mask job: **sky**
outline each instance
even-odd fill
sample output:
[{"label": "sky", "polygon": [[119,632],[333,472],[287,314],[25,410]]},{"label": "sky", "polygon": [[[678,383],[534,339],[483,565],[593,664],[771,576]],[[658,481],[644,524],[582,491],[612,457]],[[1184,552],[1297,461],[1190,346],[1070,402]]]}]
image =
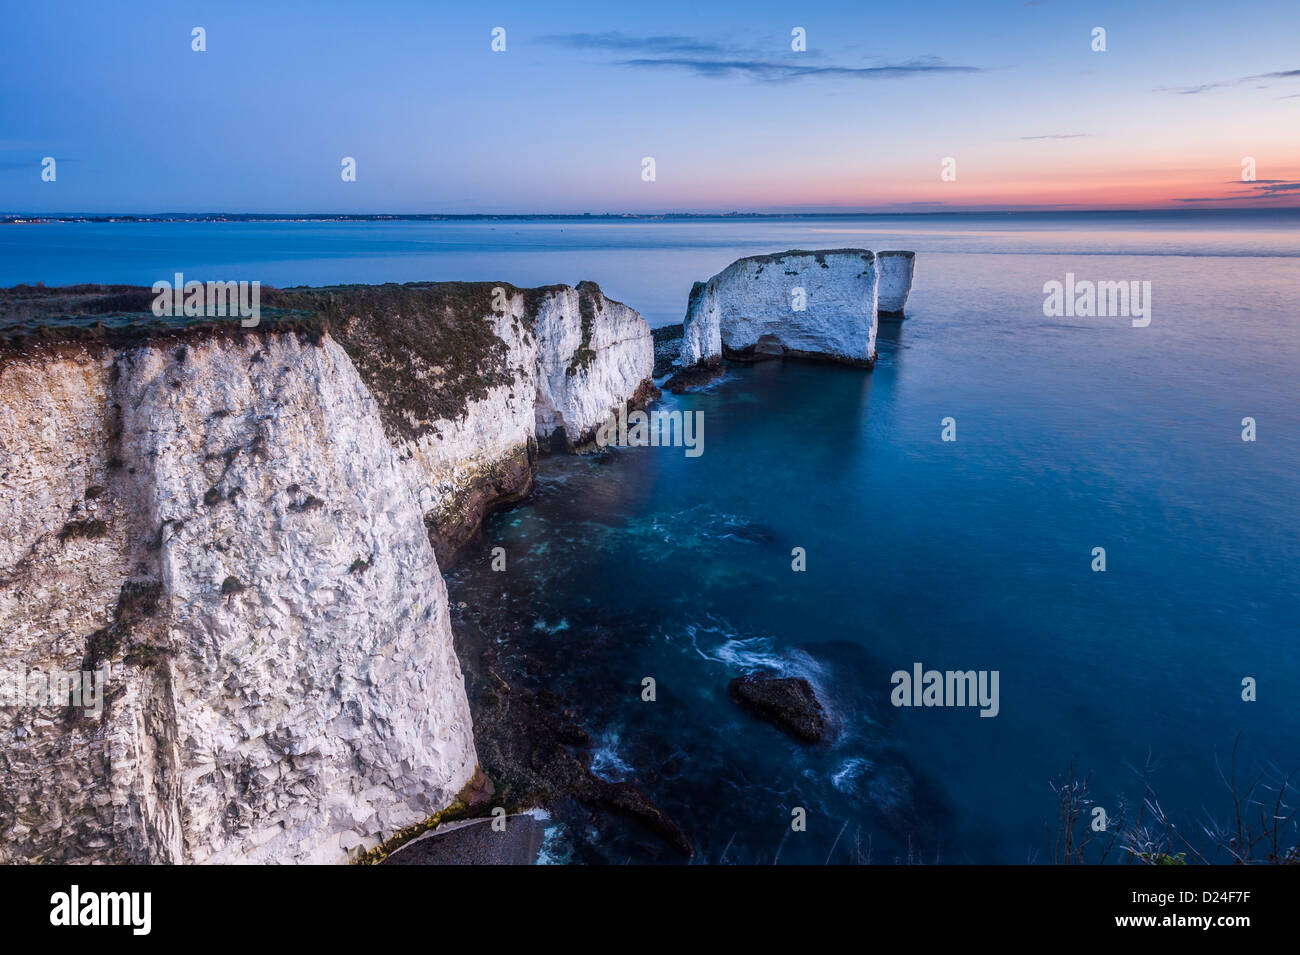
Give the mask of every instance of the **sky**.
[{"label": "sky", "polygon": [[[898,212],[1005,209],[1212,208],[1300,205],[1300,2],[1293,0],[1134,2],[798,2],[507,3],[353,2],[48,2],[6,4],[0,28],[0,213],[335,212],[343,213]],[[342,178],[344,156],[355,159],[355,182]],[[205,30],[205,51],[192,50],[195,27]],[[794,29],[803,29],[807,49],[792,50]],[[45,157],[54,158],[54,181],[42,180]],[[1105,51],[1093,50],[1097,27],[1105,29]],[[504,51],[491,49],[497,27],[504,29]],[[1254,179],[1242,181],[1245,160],[1254,159]]]}]

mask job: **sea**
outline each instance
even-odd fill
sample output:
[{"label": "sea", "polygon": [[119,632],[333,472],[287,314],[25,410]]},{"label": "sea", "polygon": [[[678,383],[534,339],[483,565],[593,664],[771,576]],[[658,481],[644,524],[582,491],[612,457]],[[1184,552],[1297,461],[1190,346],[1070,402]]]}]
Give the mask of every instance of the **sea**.
[{"label": "sea", "polygon": [[[690,288],[741,256],[795,249],[910,249],[918,254],[905,320],[881,322],[874,370],[789,360],[734,366],[702,391],[664,396],[657,408],[700,413],[702,454],[677,447],[618,448],[585,457],[544,456],[532,499],[488,518],[481,538],[447,574],[452,600],[497,599],[523,622],[501,637],[501,653],[531,660],[530,680],[570,703],[591,739],[595,773],[641,787],[692,839],[695,863],[1047,863],[1058,857],[1062,787],[1085,785],[1081,830],[1105,813],[1099,846],[1149,798],[1181,834],[1169,850],[1213,853],[1215,824],[1235,822],[1231,787],[1276,784],[1300,763],[1300,211],[322,222],[63,222],[0,226],[0,284],[144,283],[172,277],[255,280],[274,286],[482,279],[524,286],[592,280],[658,327],[682,321]],[[817,691],[834,727],[831,740],[809,746],[734,705],[728,681],[753,672],[806,678]],[[613,836],[574,811],[552,815],[545,858],[561,862],[672,861],[633,828]],[[996,716],[973,706],[896,706],[897,674],[920,670],[997,672]],[[1070,282],[1150,282],[1149,318],[1047,314],[1045,285]],[[510,571],[492,571],[490,548],[505,547]]]}]

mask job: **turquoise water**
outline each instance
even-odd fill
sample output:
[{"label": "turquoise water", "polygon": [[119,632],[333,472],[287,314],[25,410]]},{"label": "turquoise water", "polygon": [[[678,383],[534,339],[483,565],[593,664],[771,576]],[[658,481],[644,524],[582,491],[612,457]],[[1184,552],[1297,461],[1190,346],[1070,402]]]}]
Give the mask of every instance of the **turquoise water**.
[{"label": "turquoise water", "polygon": [[[1138,216],[623,223],[60,225],[0,227],[0,282],[151,281],[174,271],[279,284],[459,278],[534,284],[592,279],[658,324],[680,320],[689,287],[741,255],[794,247],[916,248],[919,257],[907,321],[882,325],[874,371],[789,362],[738,368],[703,393],[665,397],[663,407],[703,412],[704,454],[689,459],[680,448],[621,449],[593,458],[545,458],[536,498],[487,522],[484,546],[506,546],[511,573],[490,574],[484,549],[452,573],[452,594],[492,585],[533,624],[510,651],[547,660],[535,681],[573,700],[599,746],[598,771],[639,783],[680,823],[706,860],[812,862],[904,859],[1017,863],[1046,857],[1056,810],[1049,783],[1075,762],[1103,807],[1141,791],[1131,768],[1152,758],[1162,806],[1187,829],[1228,809],[1219,770],[1241,734],[1240,764],[1299,767],[1300,607],[1300,387],[1300,219],[1282,216]],[[806,748],[737,710],[726,697],[727,680],[755,668],[807,676],[820,690],[839,728],[833,744]],[[893,708],[889,674],[918,662],[927,668],[1000,671],[1000,714],[990,720],[967,708]],[[1044,318],[1042,284],[1070,272],[1082,279],[1151,281],[1152,324],[1135,329],[1126,318]],[[635,839],[605,841],[570,819],[556,841],[575,860],[646,858]],[[808,809],[808,832],[788,833],[791,807]],[[791,548],[807,549],[807,572],[791,571]],[[1242,678],[1258,680],[1258,701],[1241,701]],[[642,702],[641,680],[655,677],[659,699]],[[1257,420],[1258,441],[1240,440],[1245,416]],[[957,441],[940,441],[943,418],[956,419]],[[1097,546],[1106,548],[1106,573],[1089,569]]]}]

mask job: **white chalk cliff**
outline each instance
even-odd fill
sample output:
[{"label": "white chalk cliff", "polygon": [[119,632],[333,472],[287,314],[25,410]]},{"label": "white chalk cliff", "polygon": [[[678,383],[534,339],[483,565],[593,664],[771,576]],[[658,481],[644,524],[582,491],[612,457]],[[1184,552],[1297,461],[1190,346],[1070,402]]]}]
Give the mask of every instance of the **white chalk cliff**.
[{"label": "white chalk cliff", "polygon": [[678,365],[684,369],[720,361],[724,354],[787,353],[867,365],[875,361],[878,301],[883,286],[890,306],[900,310],[910,288],[912,253],[889,253],[887,282],[878,256],[861,248],[813,251],[797,251],[741,258],[704,283],[697,282],[690,293]]},{"label": "white chalk cliff", "polygon": [[[544,291],[533,312],[538,344],[538,377],[535,412],[537,437],[551,436],[553,446],[586,447],[592,443],[596,431],[616,406],[635,394],[628,386],[652,389],[653,341],[646,321],[632,308],[604,297],[594,284],[582,283],[578,287]],[[575,313],[581,317],[578,323],[571,319]]]},{"label": "white chalk cliff", "polygon": [[634,309],[605,297],[595,283],[521,290],[503,283],[442,283],[381,287],[383,298],[374,290],[309,290],[307,297],[327,297],[334,330],[344,341],[383,405],[385,422],[409,482],[430,525],[440,556],[450,556],[476,528],[486,509],[516,500],[529,492],[538,449],[581,450],[590,446],[597,428],[625,402],[641,405],[653,395],[653,342],[648,325]]},{"label": "white chalk cliff", "polygon": [[[479,308],[497,285],[359,287],[274,293],[272,306],[321,318],[319,325],[152,331],[128,340],[49,336],[0,343],[0,674],[108,669],[103,714],[51,706],[0,707],[0,862],[341,862],[450,805],[477,765],[471,723],[435,548],[441,534],[459,542],[497,498],[527,491],[539,441],[560,428],[574,446],[620,402],[646,398],[653,356],[649,329],[634,311],[605,299],[595,287],[506,290],[507,309]],[[407,350],[406,336],[417,332],[432,351]]]}]

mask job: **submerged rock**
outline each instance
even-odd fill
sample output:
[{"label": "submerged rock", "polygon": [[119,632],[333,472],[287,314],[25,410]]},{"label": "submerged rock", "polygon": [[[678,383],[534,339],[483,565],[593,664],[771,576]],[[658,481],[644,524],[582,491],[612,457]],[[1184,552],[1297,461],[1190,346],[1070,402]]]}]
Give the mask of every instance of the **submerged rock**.
[{"label": "submerged rock", "polygon": [[[677,824],[640,788],[628,782],[613,782],[598,777],[591,769],[591,735],[578,723],[576,711],[564,699],[547,689],[534,690],[525,685],[522,677],[500,662],[494,644],[486,641],[481,624],[459,627],[457,635],[466,661],[476,722],[475,734],[483,761],[516,806],[552,806],[569,796],[594,813],[611,812],[640,824],[685,858],[693,855],[693,844]],[[466,651],[467,643],[481,645],[479,652]]]},{"label": "submerged rock", "polygon": [[829,721],[825,710],[807,679],[795,677],[791,678],[755,675],[734,678],[729,685],[729,693],[734,702],[759,717],[803,740],[810,742],[820,742],[828,736]]}]

